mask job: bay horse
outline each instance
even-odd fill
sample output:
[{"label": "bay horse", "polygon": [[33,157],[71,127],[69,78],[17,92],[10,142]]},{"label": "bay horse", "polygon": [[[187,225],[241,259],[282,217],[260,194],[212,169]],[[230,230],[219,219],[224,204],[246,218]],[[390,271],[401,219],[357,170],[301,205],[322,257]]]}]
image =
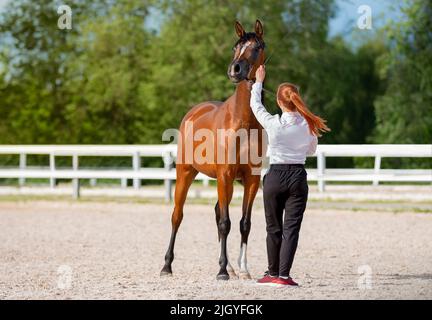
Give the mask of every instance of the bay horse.
[{"label": "bay horse", "polygon": [[[189,188],[198,172],[217,179],[217,194],[218,198],[215,208],[216,221],[221,248],[219,261],[220,269],[217,275],[217,280],[227,280],[237,276],[227,257],[227,239],[231,226],[229,215],[229,206],[233,193],[233,184],[236,179],[244,186],[244,193],[242,209],[242,217],[240,221],[241,243],[239,261],[239,275],[241,279],[251,279],[247,266],[247,245],[251,224],[251,212],[253,203],[260,184],[261,160],[253,164],[250,158],[246,163],[240,161],[241,153],[249,152],[252,147],[262,155],[262,128],[251,111],[250,104],[250,82],[255,79],[255,72],[265,59],[264,52],[265,44],[263,40],[263,25],[258,19],[255,24],[255,32],[246,33],[242,25],[236,20],[235,30],[239,39],[233,48],[234,54],[233,59],[229,65],[227,74],[230,80],[236,84],[236,91],[225,102],[213,101],[203,102],[195,106],[185,115],[180,126],[179,140],[177,153],[176,180],[174,199],[174,208],[171,219],[172,231],[168,249],[165,258],[165,264],[160,275],[172,275],[172,264],[174,257],[174,247],[177,233],[183,217],[183,209]],[[201,129],[205,129],[214,133],[213,149],[204,151],[204,157],[209,156],[212,161],[199,161],[195,157],[187,163],[183,159],[196,152],[201,141],[196,141],[194,134]],[[216,141],[218,129],[226,129],[235,132],[242,130],[250,133],[253,128],[258,132],[258,139],[251,139],[249,146],[235,142],[234,145],[228,146],[226,137],[220,141]],[[226,155],[235,150],[235,160],[226,162]],[[221,152],[225,161],[216,161]],[[193,130],[187,129],[187,123],[193,123]],[[187,150],[186,142],[191,143],[192,149]],[[219,144],[222,148],[215,148]]]}]

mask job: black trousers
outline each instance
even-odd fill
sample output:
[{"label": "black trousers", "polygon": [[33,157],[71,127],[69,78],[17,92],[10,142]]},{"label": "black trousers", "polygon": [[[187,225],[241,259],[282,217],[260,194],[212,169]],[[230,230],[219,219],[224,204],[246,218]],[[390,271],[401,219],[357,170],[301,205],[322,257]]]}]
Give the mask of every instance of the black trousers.
[{"label": "black trousers", "polygon": [[308,194],[307,174],[303,164],[272,164],[263,179],[264,206],[265,210],[267,237],[268,270],[271,276],[283,276],[288,277],[292,266],[298,242],[301,224],[306,206]]}]

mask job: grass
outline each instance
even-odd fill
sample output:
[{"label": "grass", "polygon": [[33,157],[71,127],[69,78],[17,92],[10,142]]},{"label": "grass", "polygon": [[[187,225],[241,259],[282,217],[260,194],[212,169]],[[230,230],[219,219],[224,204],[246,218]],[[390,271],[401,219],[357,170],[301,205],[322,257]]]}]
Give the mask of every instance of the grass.
[{"label": "grass", "polygon": [[[368,212],[366,211],[383,212],[404,213],[408,212],[413,213],[428,214],[432,214],[432,202],[414,202],[374,200],[370,201],[350,201],[326,199],[324,200],[314,200],[312,199],[308,201],[310,210],[349,210],[355,212]],[[21,202],[44,201],[54,201],[86,203],[99,202],[106,202],[146,204],[154,204],[172,206],[172,203],[166,203],[164,199],[160,198],[124,197],[84,196],[77,200],[72,199],[71,195],[5,195],[0,196],[0,202]],[[212,211],[217,199],[210,198],[191,198],[187,200],[187,205],[208,205]],[[236,198],[231,201],[231,206],[240,207],[242,204],[242,200]],[[258,199],[254,205],[259,208],[263,207],[262,199]],[[422,208],[417,205],[426,205],[431,204],[431,207]],[[387,204],[389,207],[381,206],[372,206],[375,204]]]}]

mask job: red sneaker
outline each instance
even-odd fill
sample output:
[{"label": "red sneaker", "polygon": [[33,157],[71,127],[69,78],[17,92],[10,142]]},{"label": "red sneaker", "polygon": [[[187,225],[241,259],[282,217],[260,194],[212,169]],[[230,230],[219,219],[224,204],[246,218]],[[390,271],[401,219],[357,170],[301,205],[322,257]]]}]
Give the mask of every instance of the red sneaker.
[{"label": "red sneaker", "polygon": [[279,287],[295,287],[299,285],[290,277],[288,278],[283,278],[279,277],[273,281],[274,284]]},{"label": "red sneaker", "polygon": [[275,276],[274,277],[270,276],[267,272],[262,278],[257,280],[257,284],[260,285],[271,286],[275,286],[275,281],[279,278]]}]

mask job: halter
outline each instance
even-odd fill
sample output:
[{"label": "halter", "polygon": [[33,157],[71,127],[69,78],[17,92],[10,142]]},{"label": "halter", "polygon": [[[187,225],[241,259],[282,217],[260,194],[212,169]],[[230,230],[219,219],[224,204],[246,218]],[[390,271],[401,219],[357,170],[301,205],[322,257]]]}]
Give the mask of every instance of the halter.
[{"label": "halter", "polygon": [[247,41],[251,39],[251,38],[255,38],[253,39],[259,44],[253,49],[263,49],[265,48],[265,44],[264,41],[263,41],[257,37],[255,33],[247,33],[237,41],[233,47],[233,49],[241,42]]}]

